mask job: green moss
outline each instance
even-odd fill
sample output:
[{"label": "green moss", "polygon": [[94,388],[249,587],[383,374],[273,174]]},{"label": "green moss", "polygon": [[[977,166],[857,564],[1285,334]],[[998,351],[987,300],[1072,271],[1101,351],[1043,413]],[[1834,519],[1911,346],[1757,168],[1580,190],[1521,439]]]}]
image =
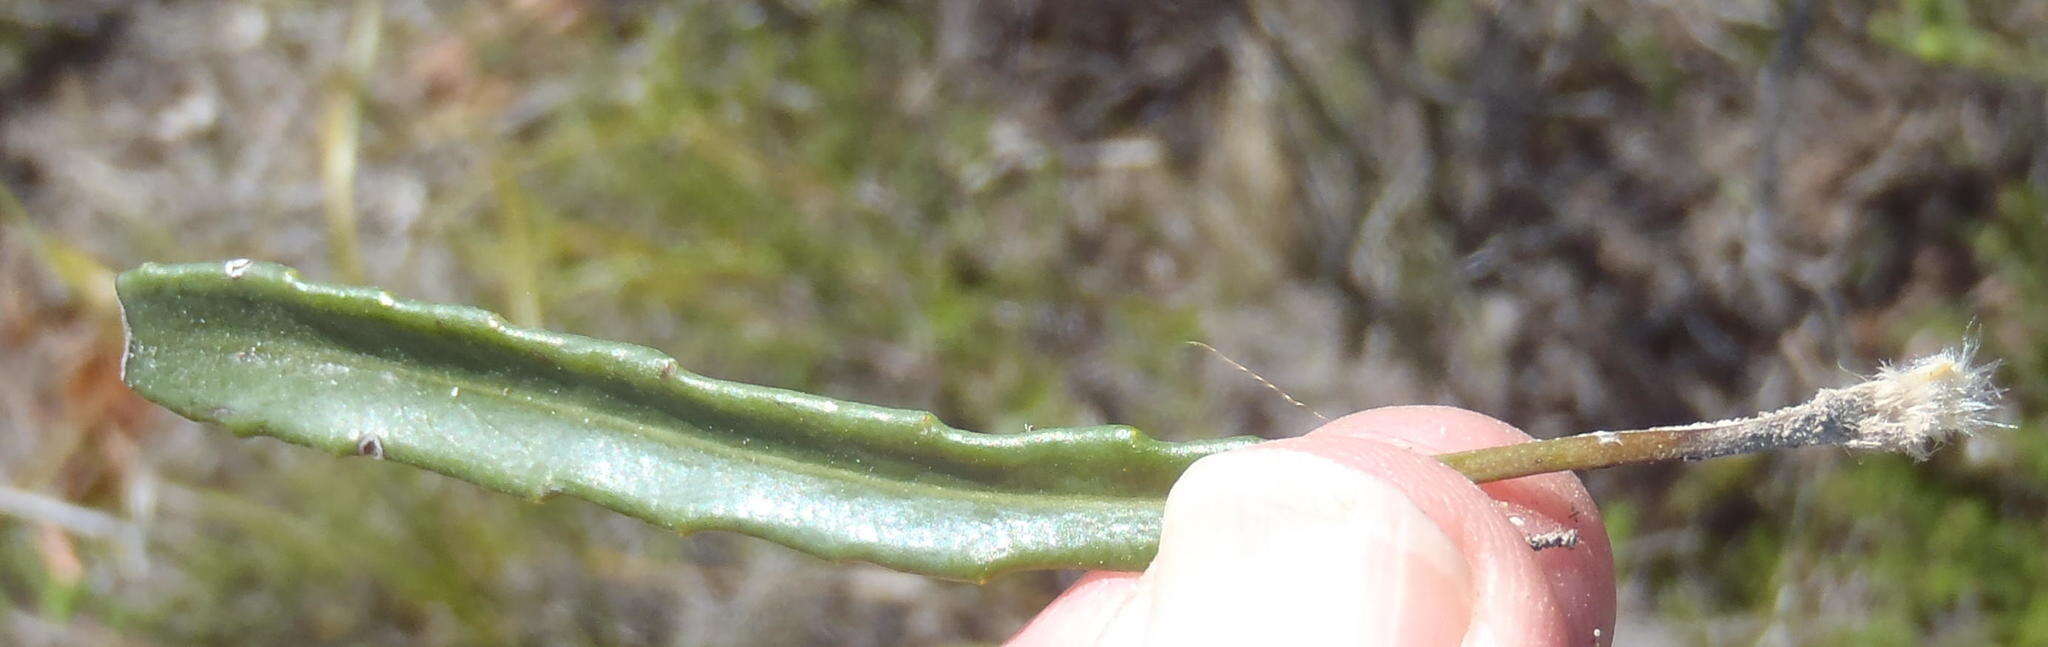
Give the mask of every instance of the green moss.
[{"label": "green moss", "polygon": [[2035,35],[2009,35],[2001,33],[1987,21],[2013,10],[2003,2],[1977,3],[1960,0],[1900,0],[1890,7],[1878,11],[1868,23],[1868,30],[1873,39],[1930,63],[1952,66],[2017,78],[2040,80],[2044,78],[2042,64],[2048,61],[2048,47]]}]

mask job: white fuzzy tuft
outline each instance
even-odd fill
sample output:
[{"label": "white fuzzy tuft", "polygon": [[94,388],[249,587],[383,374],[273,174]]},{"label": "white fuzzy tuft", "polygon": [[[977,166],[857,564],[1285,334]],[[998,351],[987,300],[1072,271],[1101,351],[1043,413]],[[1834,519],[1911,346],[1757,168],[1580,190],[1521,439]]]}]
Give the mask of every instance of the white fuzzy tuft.
[{"label": "white fuzzy tuft", "polygon": [[1996,362],[1973,366],[1974,343],[1966,344],[1900,365],[1884,366],[1873,379],[1842,391],[1867,399],[1869,416],[1858,423],[1854,438],[1845,444],[1852,447],[1906,452],[1920,458],[1941,442],[1985,428],[2006,426],[1992,418],[2001,393],[1991,379]]}]

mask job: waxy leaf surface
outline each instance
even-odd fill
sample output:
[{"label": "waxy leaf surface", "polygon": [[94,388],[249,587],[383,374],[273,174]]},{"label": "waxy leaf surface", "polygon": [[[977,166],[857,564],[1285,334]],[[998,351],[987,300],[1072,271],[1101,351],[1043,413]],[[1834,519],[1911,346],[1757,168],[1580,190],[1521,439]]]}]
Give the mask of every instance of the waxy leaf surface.
[{"label": "waxy leaf surface", "polygon": [[118,285],[129,334],[124,378],[138,393],[189,418],[341,454],[372,454],[531,499],[564,493],[677,531],[731,530],[769,539],[828,559],[865,561],[934,576],[977,581],[1005,571],[1045,568],[1142,568],[1155,553],[1164,493],[1186,466],[1199,457],[1254,442],[1248,438],[1166,444],[1123,426],[1044,429],[1018,434],[985,434],[950,428],[928,413],[852,403],[787,390],[716,380],[688,372],[667,356],[645,347],[515,327],[484,309],[399,300],[380,290],[308,283],[282,265],[238,262],[144,266],[121,275]]}]

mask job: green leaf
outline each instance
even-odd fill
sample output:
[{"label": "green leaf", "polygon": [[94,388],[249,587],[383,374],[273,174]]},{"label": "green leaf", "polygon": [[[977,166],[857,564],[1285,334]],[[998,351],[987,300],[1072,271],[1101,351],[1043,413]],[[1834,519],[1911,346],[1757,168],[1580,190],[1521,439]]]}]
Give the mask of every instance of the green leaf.
[{"label": "green leaf", "polygon": [[139,394],[189,418],[341,454],[387,458],[535,500],[561,492],[677,531],[730,530],[761,537],[828,559],[866,561],[916,573],[978,581],[1006,571],[1052,568],[1141,569],[1155,553],[1164,493],[1186,466],[1201,456],[1256,442],[1246,437],[1187,443],[1162,443],[1124,426],[1045,429],[1007,436],[948,428],[929,413],[852,403],[786,390],[710,379],[682,370],[674,360],[650,348],[510,326],[498,315],[472,307],[401,301],[380,290],[308,283],[284,266],[238,260],[222,263],[143,266],[119,276],[118,289],[129,331],[124,378]]}]

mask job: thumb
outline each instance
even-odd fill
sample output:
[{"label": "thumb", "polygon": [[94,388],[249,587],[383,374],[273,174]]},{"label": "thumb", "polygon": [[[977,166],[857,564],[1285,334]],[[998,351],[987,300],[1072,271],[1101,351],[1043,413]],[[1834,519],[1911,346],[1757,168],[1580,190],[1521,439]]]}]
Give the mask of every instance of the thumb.
[{"label": "thumb", "polygon": [[1368,473],[1315,452],[1275,447],[1223,454],[1200,461],[1178,481],[1168,501],[1160,553],[1140,584],[1149,601],[1144,642],[1155,644],[1308,644],[1454,646],[1462,641],[1472,617],[1474,596],[1473,570],[1451,537],[1401,490]]},{"label": "thumb", "polygon": [[[1405,447],[1448,451],[1527,438],[1485,416],[1453,409],[1406,407],[1368,411],[1341,419],[1303,437],[1271,442],[1203,458],[1182,475],[1167,498],[1159,555],[1143,574],[1097,572],[1070,589],[1013,639],[1012,645],[1272,644],[1519,645],[1605,644],[1612,621],[1611,566],[1590,500],[1569,474],[1494,483],[1485,491],[1439,461]],[[1588,538],[1585,547],[1533,552],[1514,522],[1540,517],[1575,527]],[[1487,493],[1493,492],[1515,507],[1505,508]]]}]

